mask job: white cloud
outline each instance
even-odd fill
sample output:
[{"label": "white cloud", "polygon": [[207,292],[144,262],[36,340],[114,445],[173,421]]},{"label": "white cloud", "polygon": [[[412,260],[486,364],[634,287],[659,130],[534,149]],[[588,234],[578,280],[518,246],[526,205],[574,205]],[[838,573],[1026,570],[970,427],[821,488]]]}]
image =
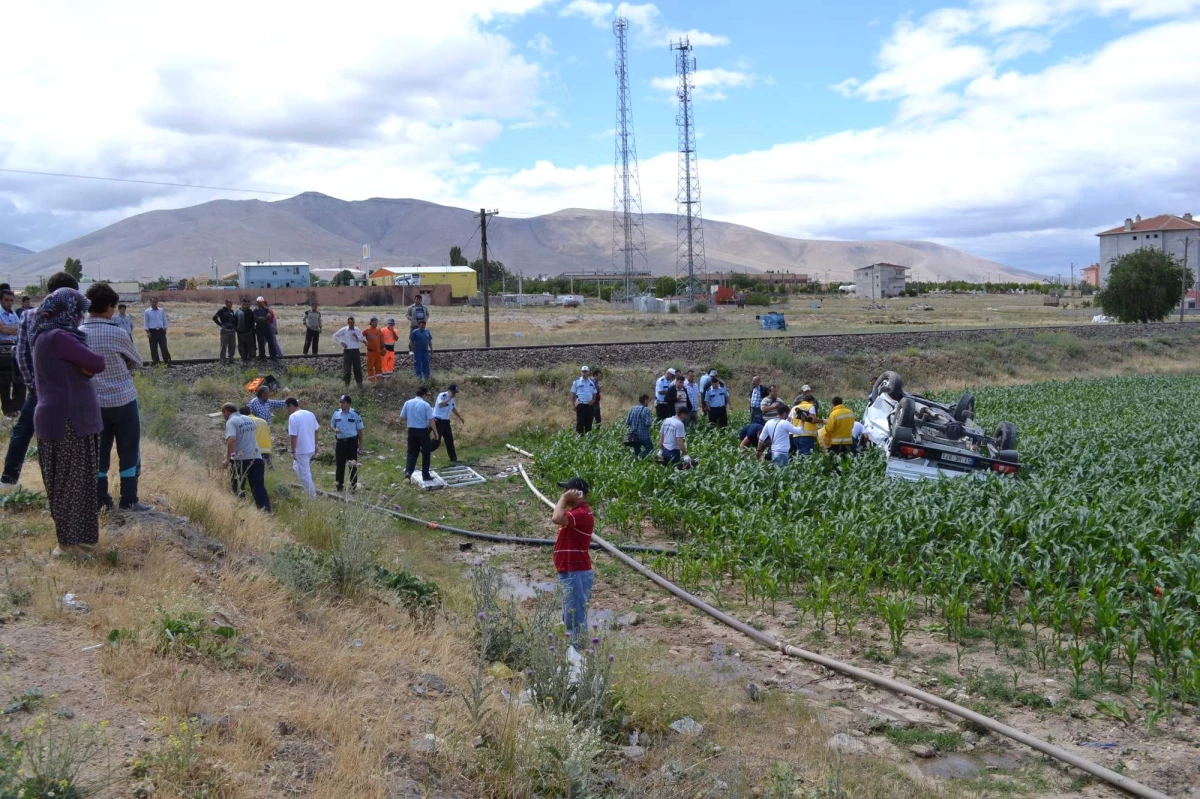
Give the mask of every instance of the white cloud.
[{"label": "white cloud", "polygon": [[[695,90],[693,96],[696,100],[720,100],[726,98],[725,89],[751,87],[761,80],[752,73],[736,70],[728,70],[720,68],[698,69],[693,73]],[[678,85],[678,77],[656,77],[651,80],[651,87],[674,95]]]},{"label": "white cloud", "polygon": [[562,16],[580,16],[589,20],[598,27],[608,27],[612,21],[614,8],[613,4],[594,0],[572,0],[560,12]]},{"label": "white cloud", "polygon": [[593,0],[573,0],[561,10],[561,16],[578,16],[587,19],[596,27],[609,28],[614,18],[619,16],[628,19],[634,31],[634,41],[642,47],[654,47],[669,44],[684,37],[688,38],[693,47],[722,46],[730,44],[728,37],[692,29],[684,31],[666,26],[662,21],[660,9],[653,3],[635,4],[624,2],[617,6],[610,3]]},{"label": "white cloud", "polygon": [[554,51],[552,39],[544,33],[540,32],[527,42],[526,46],[531,50],[546,58],[554,55]]}]

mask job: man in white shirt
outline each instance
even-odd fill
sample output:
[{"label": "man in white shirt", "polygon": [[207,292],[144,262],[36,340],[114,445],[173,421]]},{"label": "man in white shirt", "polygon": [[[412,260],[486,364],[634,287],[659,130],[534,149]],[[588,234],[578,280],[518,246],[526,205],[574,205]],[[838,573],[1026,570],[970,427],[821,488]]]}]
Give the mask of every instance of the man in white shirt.
[{"label": "man in white shirt", "polygon": [[427,389],[420,385],[416,390],[415,395],[402,406],[400,418],[405,421],[407,428],[407,454],[405,474],[410,479],[415,470],[418,455],[421,456],[423,481],[428,482],[433,479],[429,472],[432,441],[437,440],[438,435],[436,431],[433,409],[426,400]]},{"label": "man in white shirt", "polygon": [[593,425],[595,412],[593,406],[597,398],[598,390],[590,375],[590,370],[588,366],[582,365],[580,377],[575,379],[571,387],[572,406],[576,414],[576,432],[581,435],[591,431]]},{"label": "man in white shirt", "polygon": [[355,321],[353,317],[348,317],[346,326],[337,331],[333,336],[333,340],[343,347],[343,379],[346,389],[348,389],[352,372],[359,390],[363,388],[363,380],[360,347],[365,346],[365,338],[360,329],[355,327]]},{"label": "man in white shirt", "polygon": [[673,415],[673,409],[666,403],[666,393],[670,386],[675,382],[676,372],[674,368],[669,368],[656,380],[655,387],[655,407],[656,419],[663,420],[669,418]]},{"label": "man in white shirt", "polygon": [[123,328],[132,336],[134,327],[132,319],[126,314],[127,306],[124,302],[117,305],[117,314],[113,317],[113,321]]},{"label": "man in white shirt", "polygon": [[459,422],[465,424],[465,421],[456,409],[456,398],[458,390],[457,384],[450,384],[447,390],[438,394],[435,400],[433,411],[437,432],[444,443],[451,464],[457,464],[457,459],[451,423],[451,414],[458,418]]},{"label": "man in white shirt", "polygon": [[764,409],[764,413],[774,412],[776,417],[767,419],[760,434],[756,457],[761,458],[765,449],[770,448],[770,461],[776,465],[785,466],[789,463],[789,455],[791,448],[791,436],[803,434],[803,428],[793,426],[786,417],[788,410],[785,404],[781,402],[777,403]]},{"label": "man in white shirt", "polygon": [[162,359],[169,368],[171,359],[167,344],[167,333],[168,321],[164,310],[160,309],[158,297],[153,297],[151,301],[151,306],[144,311],[143,318],[143,327],[148,336],[153,366],[160,362],[160,349]]},{"label": "man in white shirt", "polygon": [[311,473],[311,461],[317,450],[317,435],[320,425],[315,415],[311,412],[300,408],[298,399],[290,397],[285,400],[288,417],[288,430],[293,458],[293,468],[300,480],[304,491],[311,497],[317,496]]},{"label": "man in white shirt", "polygon": [[687,453],[685,421],[689,415],[686,407],[680,407],[677,411],[676,415],[663,421],[660,427],[659,444],[661,451],[664,464],[679,463]]}]

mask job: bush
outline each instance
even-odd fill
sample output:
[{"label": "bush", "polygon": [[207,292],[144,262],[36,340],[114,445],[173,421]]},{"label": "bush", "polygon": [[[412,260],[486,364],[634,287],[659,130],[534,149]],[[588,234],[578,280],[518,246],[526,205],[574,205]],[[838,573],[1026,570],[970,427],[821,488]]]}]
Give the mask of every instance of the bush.
[{"label": "bush", "polygon": [[1162,320],[1178,307],[1185,290],[1193,285],[1194,280],[1191,271],[1183,267],[1174,256],[1156,249],[1146,247],[1122,256],[1112,263],[1106,287],[1096,295],[1096,301],[1106,314],[1124,323],[1145,323]]},{"label": "bush", "polygon": [[690,313],[704,314],[709,313],[710,307],[707,302],[701,301],[697,301],[690,309]]},{"label": "bush", "polygon": [[766,307],[770,305],[770,296],[764,292],[752,292],[746,296],[745,304],[748,306],[755,306]]},{"label": "bush", "polygon": [[300,594],[314,594],[321,588],[326,579],[326,571],[323,559],[317,552],[308,547],[287,542],[284,547],[272,553],[268,571],[282,585]]},{"label": "bush", "polygon": [[442,597],[440,589],[434,582],[425,580],[403,569],[393,572],[379,565],[376,570],[376,583],[397,593],[400,605],[406,608],[414,620],[423,623],[431,622],[435,611],[441,606]]}]

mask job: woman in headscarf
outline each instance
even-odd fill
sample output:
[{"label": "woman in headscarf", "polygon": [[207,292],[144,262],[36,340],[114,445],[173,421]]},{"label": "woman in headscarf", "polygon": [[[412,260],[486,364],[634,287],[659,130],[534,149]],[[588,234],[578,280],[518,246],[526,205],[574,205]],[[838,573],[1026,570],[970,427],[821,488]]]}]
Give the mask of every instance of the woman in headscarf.
[{"label": "woman in headscarf", "polygon": [[99,459],[99,434],[102,428],[98,396],[90,377],[105,370],[105,358],[86,347],[86,335],[78,329],[90,302],[76,289],[61,288],[49,295],[39,307],[30,334],[38,399],[34,414],[34,428],[38,443],[40,465],[58,541],[54,557],[70,554],[80,556],[88,554],[98,542],[99,528],[95,497],[95,485]]}]

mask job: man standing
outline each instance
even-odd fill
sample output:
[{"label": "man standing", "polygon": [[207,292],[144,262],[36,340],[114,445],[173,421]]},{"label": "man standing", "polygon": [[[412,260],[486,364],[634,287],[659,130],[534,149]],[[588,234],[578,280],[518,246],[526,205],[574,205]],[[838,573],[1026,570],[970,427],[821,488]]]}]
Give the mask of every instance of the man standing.
[{"label": "man standing", "polygon": [[226,421],[225,433],[226,441],[225,465],[229,468],[232,491],[240,497],[244,495],[244,485],[248,481],[257,508],[270,513],[271,509],[269,498],[265,487],[263,462],[255,439],[255,423],[249,418],[239,414],[236,405],[227,402],[222,408],[222,414]]},{"label": "man standing", "polygon": [[802,395],[798,404],[792,410],[792,425],[802,428],[803,432],[795,438],[795,452],[800,455],[807,455],[812,453],[816,447],[818,431],[818,407],[810,386],[806,385],[802,387]]},{"label": "man standing", "polygon": [[158,297],[153,297],[151,301],[151,306],[144,311],[143,318],[143,327],[147,334],[151,351],[152,365],[157,365],[160,360],[160,349],[162,359],[169,368],[171,360],[167,344],[167,333],[168,321],[164,310],[160,309]]},{"label": "man standing", "polygon": [[381,331],[381,335],[383,346],[383,354],[382,371],[383,377],[388,378],[393,376],[395,369],[395,354],[396,344],[399,339],[399,333],[395,328],[395,319],[389,318],[386,325]]},{"label": "man standing", "polygon": [[348,317],[346,326],[338,330],[333,336],[333,340],[343,347],[343,382],[348,390],[352,372],[359,391],[363,386],[363,382],[360,347],[366,343],[361,331],[355,327],[354,317]]},{"label": "man standing", "polygon": [[268,339],[269,351],[271,360],[277,360],[283,356],[282,350],[278,342],[277,320],[274,311],[267,305],[268,331],[267,335]]},{"label": "man standing", "polygon": [[843,399],[839,396],[835,396],[832,400],[832,407],[824,428],[828,442],[830,454],[849,454],[853,443],[853,430],[855,422],[855,413],[843,405]]},{"label": "man standing", "polygon": [[[18,419],[12,430],[0,482],[0,490],[17,485],[30,443],[34,434],[34,415],[37,402],[36,385],[34,381],[33,348],[30,342],[30,335],[36,321],[37,314],[36,309],[21,315],[16,351],[17,364],[27,391]],[[78,281],[66,271],[59,271],[47,279],[46,290],[48,295],[60,288],[78,289]]]},{"label": "man standing", "polygon": [[270,348],[270,342],[272,338],[270,327],[271,313],[263,296],[257,296],[256,305],[253,311],[254,329],[257,347],[257,360],[261,361],[266,359],[270,354],[273,358],[273,352]]},{"label": "man standing", "polygon": [[14,417],[18,415],[25,399],[25,386],[16,362],[16,348],[21,317],[13,309],[15,294],[9,289],[2,289],[0,293],[0,410],[5,416]]},{"label": "man standing", "polygon": [[366,344],[366,369],[368,381],[373,382],[378,380],[382,372],[383,343],[377,317],[370,317],[368,328],[362,329],[362,334]]},{"label": "man standing", "polygon": [[233,365],[237,336],[237,315],[233,309],[232,299],[226,299],[222,308],[218,309],[212,317],[220,332],[220,353],[219,360],[222,365]]},{"label": "man standing", "polygon": [[414,303],[407,308],[406,313],[406,317],[410,325],[410,332],[418,327],[421,322],[428,322],[429,318],[429,308],[423,302],[422,295],[418,293],[414,299]]},{"label": "man standing", "polygon": [[684,374],[676,373],[674,384],[669,387],[665,393],[666,403],[676,417],[682,408],[688,414],[682,418],[688,419],[695,410],[685,386]]},{"label": "man standing", "polygon": [[119,303],[117,307],[117,313],[113,319],[114,322],[127,331],[131,338],[131,340],[134,328],[132,318],[127,315],[127,305],[124,303]]},{"label": "man standing", "polygon": [[285,401],[288,418],[288,430],[290,441],[290,447],[293,457],[293,469],[299,478],[304,492],[311,497],[317,496],[311,473],[311,461],[317,450],[317,436],[320,425],[315,415],[311,412],[300,408],[298,399],[289,396]]},{"label": "man standing", "polygon": [[[28,311],[32,310],[33,308],[30,297],[26,295],[22,295],[20,299],[20,306],[17,312],[18,316],[21,316]],[[130,321],[128,329],[132,333],[132,323]],[[126,306],[122,305],[122,309]]]},{"label": "man standing", "polygon": [[633,406],[628,413],[625,422],[629,429],[634,441],[626,443],[632,446],[635,459],[639,459],[649,453],[652,449],[651,436],[652,416],[648,407],[649,395],[643,393],[639,398],[638,404]]},{"label": "man standing", "polygon": [[685,422],[689,415],[687,409],[681,406],[677,411],[676,416],[664,420],[660,426],[659,445],[662,453],[663,463],[668,464],[679,463],[687,453]]},{"label": "man standing", "polygon": [[248,405],[251,414],[262,419],[269,425],[273,419],[273,412],[287,407],[285,400],[270,399],[270,389],[261,385],[257,388],[255,398],[250,401]]},{"label": "man standing", "polygon": [[319,342],[322,326],[321,314],[317,303],[313,302],[309,310],[305,311],[303,319],[305,330],[305,338],[303,350],[303,355],[309,355],[311,345],[311,352],[314,356],[319,354]]},{"label": "man standing", "polygon": [[666,393],[675,380],[676,372],[674,368],[668,368],[656,381],[655,385],[656,419],[661,420],[668,418],[672,415],[672,408],[666,403]]},{"label": "man standing", "polygon": [[404,403],[399,417],[405,421],[407,428],[407,456],[405,472],[406,478],[411,478],[415,470],[418,454],[421,458],[421,473],[423,481],[428,482],[433,479],[429,472],[430,464],[431,442],[437,438],[433,410],[425,398],[427,391],[426,386],[418,386],[414,397]]},{"label": "man standing", "polygon": [[107,283],[94,283],[86,292],[90,303],[87,316],[78,328],[85,334],[88,348],[105,358],[106,368],[92,379],[99,401],[102,428],[100,432],[96,495],[98,509],[112,508],[113,501],[109,491],[108,475],[112,448],[116,444],[120,484],[119,508],[123,510],[142,511],[152,510],[151,506],[140,503],[138,496],[138,481],[140,470],[140,415],[136,389],[131,373],[142,367],[142,359],[131,338],[119,325],[112,321],[118,296]]},{"label": "man standing", "polygon": [[362,444],[364,424],[360,414],[351,407],[351,397],[344,393],[339,400],[340,408],[332,415],[331,428],[335,434],[335,457],[336,461],[335,480],[337,492],[343,491],[345,471],[348,464],[351,491],[357,490],[358,480],[358,451]]},{"label": "man standing", "polygon": [[409,341],[409,351],[413,354],[414,372],[417,378],[426,381],[431,378],[430,363],[430,355],[432,347],[432,333],[427,329],[426,320],[420,320],[416,329],[410,330]]},{"label": "man standing", "polygon": [[591,541],[594,529],[594,517],[586,501],[589,486],[581,477],[574,477],[558,484],[566,489],[560,497],[552,513],[551,522],[560,526],[552,556],[563,594],[563,621],[568,635],[579,645],[586,641],[588,632],[587,609],[594,580],[590,551]]},{"label": "man standing", "polygon": [[576,432],[581,435],[591,431],[594,419],[593,405],[597,393],[595,384],[590,375],[590,368],[583,364],[580,376],[573,381],[570,391],[572,402],[572,407],[576,415]]},{"label": "man standing", "polygon": [[689,369],[686,374],[686,378],[684,382],[684,386],[692,412],[686,421],[689,425],[695,422],[701,406],[702,397],[699,385],[695,380],[695,375],[694,370]]},{"label": "man standing", "polygon": [[254,357],[255,343],[255,321],[254,312],[250,306],[249,300],[243,298],[239,309],[236,313],[236,331],[238,350],[241,361],[244,365]]},{"label": "man standing", "polygon": [[760,409],[765,417],[765,413],[768,408],[772,408],[777,404],[781,402],[778,397],[778,386],[772,383],[768,389],[760,404]]},{"label": "man standing", "polygon": [[265,469],[273,471],[273,444],[269,425],[267,421],[251,412],[249,405],[237,409],[240,414],[254,420],[255,426],[256,440]]},{"label": "man standing", "polygon": [[763,397],[762,389],[759,375],[752,377],[752,389],[749,406],[751,422],[762,424],[764,420],[761,408],[761,404]]},{"label": "man standing", "polygon": [[704,395],[704,407],[710,423],[719,428],[724,428],[728,426],[727,407],[729,393],[727,388],[714,372],[710,377],[710,383]]},{"label": "man standing", "polygon": [[791,444],[790,436],[802,432],[800,428],[794,426],[786,419],[787,409],[785,403],[779,402],[764,408],[764,414],[768,417],[760,434],[756,457],[762,458],[764,450],[770,449],[770,461],[776,465],[785,466],[789,463]]},{"label": "man standing", "polygon": [[451,464],[457,464],[457,459],[451,423],[450,419],[452,414],[457,417],[460,423],[465,424],[464,420],[457,410],[456,399],[458,388],[456,384],[450,384],[445,391],[438,394],[435,400],[433,413],[435,420],[437,432],[444,443]]}]

